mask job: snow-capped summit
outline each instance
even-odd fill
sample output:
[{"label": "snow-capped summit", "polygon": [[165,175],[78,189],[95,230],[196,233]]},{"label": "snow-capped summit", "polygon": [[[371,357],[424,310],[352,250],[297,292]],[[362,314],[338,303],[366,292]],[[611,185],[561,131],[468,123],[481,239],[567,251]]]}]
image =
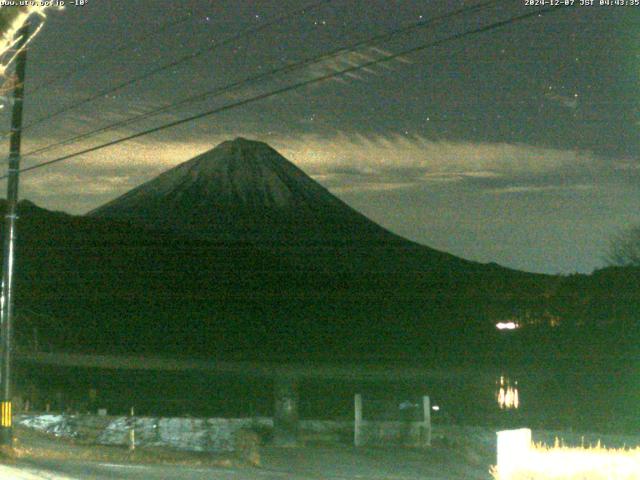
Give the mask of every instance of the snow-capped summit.
[{"label": "snow-capped summit", "polygon": [[188,202],[188,209],[193,210],[203,206],[215,206],[219,208],[280,209],[299,207],[328,195],[333,204],[333,197],[309,177],[265,143],[238,138],[220,144],[215,148],[163,173],[156,178],[93,211],[90,215],[111,216],[129,216],[142,207],[149,207],[147,203],[164,199],[166,208],[177,202]]},{"label": "snow-capped summit", "polygon": [[364,234],[391,239],[396,237],[352,209],[265,143],[240,138],[222,143],[215,148],[167,171],[88,214],[92,216],[125,219],[160,227],[177,229],[217,236],[229,240],[272,240],[277,242],[313,239],[324,242],[328,240],[350,241]]}]

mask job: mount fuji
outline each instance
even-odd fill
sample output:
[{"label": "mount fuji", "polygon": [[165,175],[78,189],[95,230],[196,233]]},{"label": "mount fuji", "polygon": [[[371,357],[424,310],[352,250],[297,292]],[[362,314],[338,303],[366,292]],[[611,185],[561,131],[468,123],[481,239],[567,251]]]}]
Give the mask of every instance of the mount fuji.
[{"label": "mount fuji", "polygon": [[373,222],[344,203],[265,143],[238,138],[220,144],[215,148],[173,168],[106,204],[88,213],[91,217],[110,218],[132,221],[150,226],[206,235],[220,240],[283,244],[345,244],[378,243],[397,244],[403,240]]},{"label": "mount fuji", "polygon": [[19,304],[38,314],[21,325],[45,327],[52,347],[68,350],[177,353],[201,356],[256,355],[390,355],[425,352],[483,350],[498,318],[509,318],[516,304],[535,305],[550,283],[546,277],[469,261],[398,237],[351,208],[266,144],[239,138],[225,143],[164,173],[82,217],[46,211],[31,204],[23,204],[17,285]]}]

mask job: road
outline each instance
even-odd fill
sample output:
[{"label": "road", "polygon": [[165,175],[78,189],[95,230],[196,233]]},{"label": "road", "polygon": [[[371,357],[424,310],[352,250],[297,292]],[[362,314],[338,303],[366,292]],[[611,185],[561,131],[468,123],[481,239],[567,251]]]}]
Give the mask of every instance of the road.
[{"label": "road", "polygon": [[42,459],[22,460],[14,466],[24,471],[37,472],[36,476],[14,477],[0,474],[0,478],[12,478],[30,480],[125,480],[201,480],[208,479],[231,480],[363,480],[489,480],[489,458],[470,458],[462,452],[448,448],[433,448],[428,450],[387,448],[363,448],[359,449],[343,446],[287,449],[277,448],[263,448],[261,467],[223,467],[95,462],[74,460]]},{"label": "road", "polygon": [[0,469],[0,477],[4,479],[27,480],[123,480],[168,480],[172,479],[193,480],[215,479],[226,480],[279,480],[289,478],[293,479],[310,478],[291,475],[287,472],[273,472],[257,469],[247,469],[207,468],[166,465],[136,465],[103,463],[91,462],[57,461],[38,460],[18,463],[12,467],[4,470]]}]

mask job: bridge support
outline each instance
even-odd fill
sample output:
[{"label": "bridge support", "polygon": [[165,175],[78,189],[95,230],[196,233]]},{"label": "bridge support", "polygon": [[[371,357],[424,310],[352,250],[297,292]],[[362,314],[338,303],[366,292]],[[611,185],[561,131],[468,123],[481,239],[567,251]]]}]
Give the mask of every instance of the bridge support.
[{"label": "bridge support", "polygon": [[274,392],[275,396],[274,415],[274,430],[273,441],[274,445],[284,447],[294,447],[298,446],[298,437],[299,421],[298,404],[299,400],[298,385],[297,379],[288,377],[275,378],[275,385]]}]

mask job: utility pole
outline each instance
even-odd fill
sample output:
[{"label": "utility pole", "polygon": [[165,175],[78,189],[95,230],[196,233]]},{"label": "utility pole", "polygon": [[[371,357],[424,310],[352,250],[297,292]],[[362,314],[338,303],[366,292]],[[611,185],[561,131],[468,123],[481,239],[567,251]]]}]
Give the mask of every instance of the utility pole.
[{"label": "utility pole", "polygon": [[0,339],[2,347],[2,363],[0,373],[0,445],[12,446],[13,441],[12,420],[11,363],[12,347],[12,328],[14,299],[13,284],[15,241],[19,179],[24,86],[26,65],[26,44],[29,33],[29,26],[27,21],[18,33],[20,37],[16,47],[18,54],[16,59],[10,143],[10,151],[8,165],[8,180],[6,210],[4,232],[2,282],[0,301]]}]

